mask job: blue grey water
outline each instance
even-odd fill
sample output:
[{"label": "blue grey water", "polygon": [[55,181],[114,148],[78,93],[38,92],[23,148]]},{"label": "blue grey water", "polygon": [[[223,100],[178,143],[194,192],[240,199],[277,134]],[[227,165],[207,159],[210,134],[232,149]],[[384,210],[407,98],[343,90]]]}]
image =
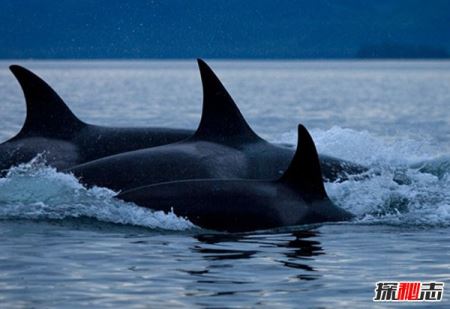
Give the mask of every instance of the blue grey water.
[{"label": "blue grey water", "polygon": [[[144,209],[112,199],[114,193],[104,188],[85,189],[73,176],[58,173],[39,159],[11,169],[8,175],[0,180],[0,308],[106,307],[155,308],[281,307],[294,308],[376,307],[386,305],[373,303],[375,281],[444,281],[447,285],[443,301],[425,306],[448,308],[450,296],[450,134],[450,62],[413,62],[391,61],[372,62],[324,61],[210,61],[256,132],[274,142],[295,145],[295,126],[301,122],[310,129],[320,152],[365,164],[376,172],[371,178],[326,184],[327,191],[335,203],[357,215],[355,222],[296,227],[288,229],[239,234],[216,233],[199,229],[183,218]],[[201,110],[201,85],[196,63],[192,61],[47,61],[0,61],[0,140],[6,140],[18,131],[25,117],[25,107],[21,91],[7,67],[10,63],[19,63],[35,71],[52,85],[81,119],[92,123],[115,126],[160,126],[196,128]],[[419,172],[417,166],[425,166],[425,172]]]}]

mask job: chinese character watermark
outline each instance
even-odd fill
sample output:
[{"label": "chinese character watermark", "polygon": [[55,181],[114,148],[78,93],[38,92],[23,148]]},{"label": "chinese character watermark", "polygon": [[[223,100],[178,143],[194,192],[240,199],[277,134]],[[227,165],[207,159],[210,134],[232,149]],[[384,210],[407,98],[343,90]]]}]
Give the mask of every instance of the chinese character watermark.
[{"label": "chinese character watermark", "polygon": [[389,301],[402,302],[414,301],[419,302],[437,302],[442,300],[444,289],[444,282],[422,282],[418,281],[414,282],[397,282],[393,281],[391,282],[386,281],[386,282],[376,282],[374,301],[391,302]]}]

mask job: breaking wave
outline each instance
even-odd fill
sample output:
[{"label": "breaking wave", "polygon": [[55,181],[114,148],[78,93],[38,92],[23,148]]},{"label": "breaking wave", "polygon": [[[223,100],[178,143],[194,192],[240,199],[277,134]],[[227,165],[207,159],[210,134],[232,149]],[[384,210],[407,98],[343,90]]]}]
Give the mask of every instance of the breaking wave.
[{"label": "breaking wave", "polygon": [[[326,184],[327,191],[334,202],[341,207],[357,215],[357,224],[381,224],[439,226],[450,226],[450,156],[442,153],[440,149],[425,140],[404,139],[398,140],[377,136],[368,132],[334,127],[328,130],[313,130],[312,134],[317,144],[319,152],[328,154],[362,164],[371,168],[368,177]],[[195,228],[189,221],[174,214],[154,211],[114,199],[114,192],[104,188],[96,188],[86,189],[71,175],[58,172],[53,168],[46,166],[42,158],[38,157],[29,163],[11,168],[6,176],[0,179],[0,219],[25,219],[40,220],[65,219],[87,217],[106,222],[147,227],[152,229],[183,230]],[[292,131],[282,135],[277,141],[293,145],[296,143],[296,132]]]},{"label": "breaking wave", "polygon": [[[357,223],[433,226],[450,226],[450,156],[443,154],[443,150],[438,145],[434,145],[426,139],[421,140],[406,138],[389,138],[377,136],[366,131],[358,131],[336,127],[327,130],[313,130],[312,134],[319,152],[356,162],[369,167],[368,177],[348,180],[342,182],[326,183],[326,188],[330,197],[336,204],[358,216]],[[282,135],[281,142],[296,144],[296,132],[291,132]]]},{"label": "breaking wave", "polygon": [[21,219],[44,220],[80,218],[92,218],[102,222],[106,222],[147,227],[152,229],[181,230],[191,229],[195,226],[187,220],[179,217],[172,213],[166,213],[159,211],[154,211],[121,201],[113,198],[116,193],[108,189],[95,187],[88,189],[82,186],[74,176],[58,172],[54,168],[46,166],[45,161],[40,155],[30,162],[10,169],[5,177],[0,179],[0,219]]}]

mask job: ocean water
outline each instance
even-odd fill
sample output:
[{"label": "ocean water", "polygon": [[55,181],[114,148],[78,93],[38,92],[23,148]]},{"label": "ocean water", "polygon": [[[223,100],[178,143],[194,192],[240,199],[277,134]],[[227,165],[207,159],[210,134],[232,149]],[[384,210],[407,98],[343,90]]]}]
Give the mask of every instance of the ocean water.
[{"label": "ocean water", "polygon": [[[56,172],[40,158],[11,169],[6,177],[0,179],[0,308],[107,307],[158,308],[288,307],[292,308],[379,307],[406,307],[401,304],[373,303],[376,281],[444,281],[447,285],[442,302],[413,305],[441,308],[449,308],[450,290],[450,62],[411,62],[393,61],[367,62],[329,61],[210,61],[211,66],[222,80],[255,131],[272,142],[294,145],[296,141],[295,126],[301,122],[310,129],[319,151],[370,166],[370,177],[326,184],[326,189],[334,202],[358,216],[353,222],[294,227],[286,229],[239,234],[218,233],[201,229],[171,213],[155,212],[113,199],[115,193],[105,188],[86,189],[72,176]],[[7,68],[9,64],[17,63],[33,70],[51,84],[80,118],[91,123],[115,126],[163,126],[196,129],[201,109],[201,83],[195,61],[11,61],[0,61],[0,138],[3,142],[19,130],[25,116],[25,106],[20,88]]]}]

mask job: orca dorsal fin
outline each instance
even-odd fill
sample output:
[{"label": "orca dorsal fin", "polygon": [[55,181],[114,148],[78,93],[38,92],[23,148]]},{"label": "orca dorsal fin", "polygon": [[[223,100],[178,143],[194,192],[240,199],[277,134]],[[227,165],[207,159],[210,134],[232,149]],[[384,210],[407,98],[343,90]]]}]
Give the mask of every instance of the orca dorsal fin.
[{"label": "orca dorsal fin", "polygon": [[301,123],[298,127],[298,138],[297,149],[289,166],[279,181],[289,185],[298,191],[300,191],[306,198],[313,199],[321,199],[328,198],[324,187],[319,157],[313,140],[306,128]]},{"label": "orca dorsal fin", "polygon": [[30,71],[18,65],[11,65],[10,69],[18,81],[23,91],[26,102],[26,117],[25,122],[18,136],[43,136],[59,138],[63,138],[71,136],[73,132],[77,131],[86,125],[75,116],[56,92],[44,81],[39,77]]},{"label": "orca dorsal fin", "polygon": [[239,110],[234,101],[218,78],[209,66],[202,60],[198,58],[198,64],[201,76],[203,91],[203,106],[201,120],[199,126],[192,138],[209,140],[221,142],[234,141],[260,141],[261,139],[250,127]]}]

